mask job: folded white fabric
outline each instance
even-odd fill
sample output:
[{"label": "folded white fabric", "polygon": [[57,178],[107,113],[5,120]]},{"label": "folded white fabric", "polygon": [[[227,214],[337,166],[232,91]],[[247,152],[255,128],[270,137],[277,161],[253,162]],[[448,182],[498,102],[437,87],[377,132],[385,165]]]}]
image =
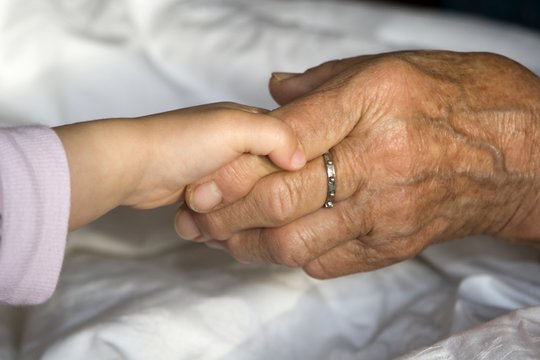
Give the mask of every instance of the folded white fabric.
[{"label": "folded white fabric", "polygon": [[[534,353],[527,341],[538,336],[537,326],[504,327],[505,334],[499,342],[473,341],[468,339],[497,339],[502,330],[491,331],[490,327],[474,327],[512,310],[538,303],[540,299],[537,281],[530,281],[540,270],[537,254],[487,238],[471,238],[434,247],[420,258],[374,272],[325,281],[309,279],[299,270],[236,263],[227,256],[199,245],[183,246],[174,243],[157,254],[144,254],[140,256],[107,256],[89,251],[73,253],[67,260],[57,294],[48,304],[28,310],[22,341],[22,359],[107,358],[136,359],[257,359],[271,356],[286,359],[364,359],[390,359],[419,348],[427,347],[459,330],[474,328],[464,336],[467,346],[455,346],[447,351],[462,358],[484,352],[496,355],[508,350]],[[111,236],[112,229],[104,223],[97,223],[78,239],[87,236],[88,242]],[[502,318],[503,324],[518,321],[537,323],[536,312],[526,312],[516,317]],[[174,240],[174,234],[158,227],[153,230],[163,238]],[[136,224],[136,217],[112,215],[117,221]],[[519,346],[504,347],[506,341],[514,341],[513,337],[520,337]],[[141,225],[146,228],[145,238],[155,238],[151,227]],[[428,348],[446,352],[447,344],[441,347]],[[132,224],[134,233],[141,228]]]},{"label": "folded white fabric", "polygon": [[540,306],[519,310],[479,326],[473,329],[453,336],[426,348],[410,354],[401,359],[420,360],[431,360],[436,359],[440,360],[463,359],[477,360],[492,359],[508,359],[535,360],[539,358],[540,350]]},{"label": "folded white fabric", "polygon": [[476,18],[369,3],[303,0],[291,1],[268,0],[190,1],[162,0],[152,4],[151,17],[141,15],[145,7],[139,2],[132,3],[132,12],[139,15],[135,17],[137,26],[148,41],[143,41],[146,51],[155,65],[179,84],[188,85],[202,97],[212,101],[219,101],[224,95],[235,101],[245,102],[271,108],[273,104],[265,90],[271,71],[301,71],[325,61],[362,54],[416,48],[464,51],[491,51],[506,55],[539,72],[540,40],[538,34],[513,26],[507,26]]},{"label": "folded white fabric", "polygon": [[102,255],[78,254],[68,258],[57,296],[45,305],[28,312],[23,340],[22,359],[235,359],[338,359],[359,358],[384,359],[431,344],[444,335],[444,312],[437,314],[437,309],[446,307],[452,291],[430,268],[416,262],[403,263],[395,268],[323,282],[310,279],[301,270],[237,264],[226,256],[199,245],[168,250],[168,255],[136,259],[106,257]]}]

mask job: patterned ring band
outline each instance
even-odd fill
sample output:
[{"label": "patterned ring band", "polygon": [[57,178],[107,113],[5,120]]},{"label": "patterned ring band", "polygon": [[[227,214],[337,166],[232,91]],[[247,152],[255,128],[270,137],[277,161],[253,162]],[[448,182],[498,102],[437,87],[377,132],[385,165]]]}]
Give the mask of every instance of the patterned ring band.
[{"label": "patterned ring band", "polygon": [[331,208],[334,206],[334,202],[336,191],[336,176],[335,167],[331,153],[328,151],[322,155],[325,163],[326,168],[327,180],[327,196],[324,205],[325,208]]}]

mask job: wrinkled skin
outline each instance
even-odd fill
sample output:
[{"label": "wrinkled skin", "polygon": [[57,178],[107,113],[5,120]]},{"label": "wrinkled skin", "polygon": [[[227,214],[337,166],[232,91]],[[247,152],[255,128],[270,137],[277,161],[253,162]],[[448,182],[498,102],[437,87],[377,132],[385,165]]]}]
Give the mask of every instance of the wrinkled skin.
[{"label": "wrinkled skin", "polygon": [[[303,268],[308,274],[317,278],[328,278],[380,268],[414,256],[431,244],[474,234],[489,234],[513,241],[523,241],[534,244],[540,237],[539,170],[540,166],[540,79],[522,66],[504,57],[486,53],[429,52],[417,51],[364,56],[326,63],[303,74],[286,78],[276,76],[271,80],[270,88],[275,99],[284,106],[270,113],[288,123],[299,137],[310,161],[301,171],[279,172],[261,157],[247,155],[187,189],[186,202],[196,211],[183,207],[177,215],[177,229],[181,235],[186,224],[196,224],[201,234],[195,241],[219,240],[210,242],[211,246],[224,247],[238,260],[247,262],[262,261]],[[326,195],[326,174],[321,155],[331,147],[337,172],[336,205],[331,209],[322,208]],[[212,209],[201,206],[205,194],[200,184],[213,180],[224,195],[219,205]]]}]

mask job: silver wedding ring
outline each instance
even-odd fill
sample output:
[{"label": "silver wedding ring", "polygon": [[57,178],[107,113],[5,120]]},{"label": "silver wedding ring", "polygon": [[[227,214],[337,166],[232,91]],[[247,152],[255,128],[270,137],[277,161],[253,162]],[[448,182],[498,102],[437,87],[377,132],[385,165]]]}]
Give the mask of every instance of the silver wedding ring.
[{"label": "silver wedding ring", "polygon": [[331,208],[334,206],[334,202],[336,191],[336,176],[335,167],[331,153],[328,151],[322,155],[325,163],[326,168],[327,180],[327,196],[324,205],[325,208]]}]

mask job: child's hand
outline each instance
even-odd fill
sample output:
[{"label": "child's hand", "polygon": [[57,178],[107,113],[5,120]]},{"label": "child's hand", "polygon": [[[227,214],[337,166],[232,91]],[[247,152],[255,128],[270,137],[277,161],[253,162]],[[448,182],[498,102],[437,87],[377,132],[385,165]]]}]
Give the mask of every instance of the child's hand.
[{"label": "child's hand", "polygon": [[275,164],[285,169],[294,170],[301,168],[305,163],[305,155],[292,130],[284,123],[279,120],[264,114],[260,110],[235,104],[223,103],[185,109],[134,119],[114,119],[94,121],[63,126],[55,129],[65,147],[70,167],[72,197],[71,204],[70,229],[86,224],[119,205],[126,205],[138,208],[153,208],[181,201],[186,185],[217,170],[246,152],[261,155],[268,155]]}]

